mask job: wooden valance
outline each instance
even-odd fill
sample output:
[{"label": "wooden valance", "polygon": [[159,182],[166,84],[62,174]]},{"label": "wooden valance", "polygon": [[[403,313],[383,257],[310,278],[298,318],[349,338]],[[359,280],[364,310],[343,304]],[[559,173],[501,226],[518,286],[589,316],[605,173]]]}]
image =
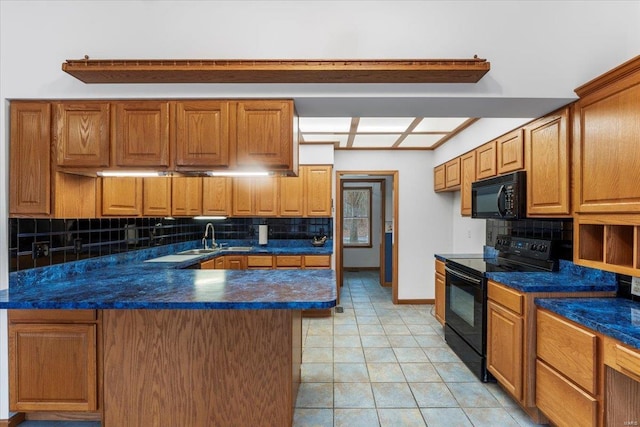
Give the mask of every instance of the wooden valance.
[{"label": "wooden valance", "polygon": [[116,60],[94,60],[86,56],[83,60],[68,60],[62,64],[62,70],[86,83],[476,83],[490,70],[490,63],[483,59],[476,58],[468,59],[396,60],[197,60]]}]

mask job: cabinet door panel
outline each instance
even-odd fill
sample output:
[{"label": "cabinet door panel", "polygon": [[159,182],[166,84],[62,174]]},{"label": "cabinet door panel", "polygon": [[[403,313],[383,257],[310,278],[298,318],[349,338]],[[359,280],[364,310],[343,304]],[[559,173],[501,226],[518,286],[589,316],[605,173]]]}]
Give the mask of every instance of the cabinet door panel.
[{"label": "cabinet door panel", "polygon": [[109,216],[138,216],[142,214],[142,202],[143,198],[142,194],[143,190],[142,182],[142,178],[121,177],[115,178],[105,176],[102,180],[102,214]]},{"label": "cabinet door panel", "polygon": [[524,168],[524,159],[522,131],[523,130],[519,129],[498,139],[496,143],[497,155],[497,173],[500,174],[519,170]]},{"label": "cabinet door panel", "polygon": [[300,166],[301,174],[304,180],[306,201],[305,212],[305,216],[312,217],[330,217],[332,214],[332,199],[331,195],[332,185],[332,166],[323,165],[323,166]]},{"label": "cabinet door panel", "polygon": [[472,211],[471,194],[471,185],[476,179],[476,155],[475,150],[466,154],[461,157],[461,215],[466,216],[470,216]]},{"label": "cabinet door panel", "polygon": [[241,167],[254,167],[258,166],[282,169],[289,169],[292,165],[293,159],[293,101],[264,101],[250,101],[238,102],[237,107],[236,140],[237,164]]},{"label": "cabinet door panel", "polygon": [[576,105],[576,150],[577,172],[576,181],[578,185],[576,197],[576,212],[640,212],[640,188],[637,184],[640,180],[640,150],[638,150],[638,137],[640,133],[640,110],[637,106],[640,101],[640,77],[635,76],[636,83],[624,90],[613,91],[605,96],[594,96],[581,99]]},{"label": "cabinet door panel", "polygon": [[270,177],[266,178],[256,178],[254,182],[254,189],[255,193],[254,198],[254,214],[262,216],[276,216],[278,211],[278,179],[274,177]]},{"label": "cabinet door panel", "polygon": [[507,310],[490,300],[488,303],[487,326],[487,368],[506,389],[518,400],[522,400],[523,362],[522,354],[523,344],[523,319]]},{"label": "cabinet door panel", "polygon": [[202,211],[202,178],[198,177],[172,177],[172,215],[177,216],[192,216],[201,215]]},{"label": "cabinet door panel", "polygon": [[225,101],[189,101],[187,102],[177,102],[176,107],[176,120],[177,124],[176,143],[176,166],[181,167],[197,166],[208,167],[226,167],[230,166],[229,155],[229,103]]},{"label": "cabinet door panel", "polygon": [[169,110],[167,102],[158,102],[147,101],[143,102],[121,102],[115,104],[116,111],[115,130],[115,142],[114,146],[116,163],[117,166],[132,167],[156,167],[165,168],[169,166]]},{"label": "cabinet door panel", "polygon": [[493,142],[485,144],[477,149],[476,150],[476,156],[477,166],[476,171],[477,179],[482,179],[492,177],[497,174],[496,143],[494,140]]},{"label": "cabinet door panel", "polygon": [[77,103],[66,102],[57,104],[55,108],[55,121],[56,129],[55,134],[56,138],[55,145],[57,153],[57,164],[61,167],[108,167],[110,150],[110,113],[109,102]]},{"label": "cabinet door panel", "polygon": [[461,174],[460,173],[460,159],[459,157],[450,161],[445,164],[445,187],[448,189],[457,189],[460,185]]},{"label": "cabinet door panel", "polygon": [[565,108],[560,114],[548,119],[536,122],[525,129],[525,148],[527,167],[527,214],[531,216],[539,215],[543,216],[570,215],[570,176],[569,159],[568,112]]},{"label": "cabinet door panel", "polygon": [[14,411],[89,411],[97,409],[97,384],[96,325],[84,324],[50,325],[36,324],[19,324],[10,326],[10,409]]},{"label": "cabinet door panel", "polygon": [[9,185],[9,206],[11,214],[36,216],[41,215],[46,216],[50,214],[51,210],[50,196],[51,192],[50,159],[51,134],[50,125],[51,119],[50,105],[46,103],[26,102],[12,102],[10,116],[10,162]]},{"label": "cabinet door panel", "polygon": [[444,190],[446,186],[445,175],[445,165],[443,164],[434,168],[434,191],[440,191]]},{"label": "cabinet door panel", "polygon": [[[303,176],[299,176],[297,177],[280,177],[279,188],[280,186],[279,209],[279,215],[288,217],[304,216],[305,193]],[[304,168],[302,165],[300,168],[300,174],[302,175]]]},{"label": "cabinet door panel", "polygon": [[202,182],[203,187],[202,194],[202,211],[203,215],[217,215],[226,216],[231,213],[232,199],[232,183],[231,178],[223,177],[203,177]]},{"label": "cabinet door panel", "polygon": [[444,325],[445,321],[445,277],[441,274],[435,273],[435,317],[440,323]]},{"label": "cabinet door panel", "polygon": [[143,215],[148,216],[171,216],[172,198],[172,179],[168,177],[159,177],[155,178],[143,178]]},{"label": "cabinet door panel", "polygon": [[233,216],[246,216],[253,215],[253,180],[250,178],[235,178],[233,181]]}]

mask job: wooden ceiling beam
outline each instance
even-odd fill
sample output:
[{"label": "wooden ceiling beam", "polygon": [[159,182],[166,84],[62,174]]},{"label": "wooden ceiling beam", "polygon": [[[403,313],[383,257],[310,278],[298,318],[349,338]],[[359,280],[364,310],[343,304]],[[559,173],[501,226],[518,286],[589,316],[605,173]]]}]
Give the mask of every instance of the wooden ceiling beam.
[{"label": "wooden ceiling beam", "polygon": [[79,60],[66,60],[62,65],[63,71],[86,83],[263,83],[477,83],[490,69],[490,63],[483,59],[475,57],[471,59],[426,59],[404,60],[202,60],[164,60],[95,60],[87,56]]}]

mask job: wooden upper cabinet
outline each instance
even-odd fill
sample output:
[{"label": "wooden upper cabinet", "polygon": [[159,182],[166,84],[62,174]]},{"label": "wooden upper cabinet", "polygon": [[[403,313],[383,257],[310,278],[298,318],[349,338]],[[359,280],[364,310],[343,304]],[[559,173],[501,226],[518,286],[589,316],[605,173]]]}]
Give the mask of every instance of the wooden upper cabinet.
[{"label": "wooden upper cabinet", "polygon": [[113,104],[115,108],[115,116],[113,134],[114,143],[112,148],[114,152],[115,159],[114,163],[116,167],[151,168],[160,168],[165,169],[170,166],[169,149],[169,104],[165,101],[122,101]]},{"label": "wooden upper cabinet", "polygon": [[574,199],[576,212],[585,213],[627,212],[632,213],[640,212],[640,151],[639,147],[640,135],[640,56],[575,90],[581,98],[575,104],[573,125],[574,129],[574,150],[573,165],[575,186]]},{"label": "wooden upper cabinet", "polygon": [[526,126],[524,135],[527,178],[527,216],[571,216],[570,195],[570,166],[569,109],[564,108],[557,112],[540,119]]},{"label": "wooden upper cabinet", "polygon": [[471,194],[471,185],[476,179],[476,151],[472,151],[461,156],[460,162],[461,176],[461,215],[466,216],[470,216],[472,211]]},{"label": "wooden upper cabinet", "polygon": [[294,133],[293,124],[294,110],[293,101],[289,100],[261,100],[257,101],[242,101],[237,103],[236,118],[236,161],[239,168],[253,168],[258,167],[274,169],[290,170],[295,165],[297,171],[297,140],[294,140]]},{"label": "wooden upper cabinet", "polygon": [[476,176],[478,180],[496,176],[497,172],[496,140],[491,142],[487,143],[476,149],[476,161],[477,165],[476,170]]},{"label": "wooden upper cabinet", "polygon": [[230,164],[229,129],[229,101],[182,101],[176,103],[176,140],[175,163],[178,169],[193,167],[228,168]]},{"label": "wooden upper cabinet", "polygon": [[448,189],[454,190],[459,188],[461,182],[460,167],[460,157],[458,157],[452,160],[451,160],[445,164],[445,187]]},{"label": "wooden upper cabinet", "polygon": [[253,179],[251,178],[244,177],[242,178],[234,178],[232,190],[233,198],[232,210],[233,216],[246,216],[253,215]]},{"label": "wooden upper cabinet", "polygon": [[106,216],[139,216],[142,214],[143,188],[143,183],[142,178],[124,177],[112,178],[114,177],[104,177],[102,180],[102,214]]},{"label": "wooden upper cabinet", "polygon": [[108,102],[63,102],[55,104],[54,129],[57,166],[63,168],[102,168],[110,166],[110,106]]},{"label": "wooden upper cabinet", "polygon": [[194,216],[202,214],[202,182],[203,178],[199,177],[172,177],[172,216]]},{"label": "wooden upper cabinet", "polygon": [[440,191],[445,190],[446,186],[445,175],[445,165],[443,164],[434,168],[434,191]]},{"label": "wooden upper cabinet", "polygon": [[168,177],[155,177],[153,178],[143,178],[143,215],[148,216],[172,216],[172,178]]},{"label": "wooden upper cabinet", "polygon": [[277,177],[263,177],[254,179],[254,214],[260,216],[278,216],[278,181]]},{"label": "wooden upper cabinet", "polygon": [[53,215],[54,218],[71,218],[75,219],[84,218],[97,218],[100,211],[99,197],[100,193],[98,187],[99,179],[95,177],[66,173],[55,172],[53,179],[53,184],[54,190],[52,195]]},{"label": "wooden upper cabinet", "polygon": [[304,187],[305,205],[304,216],[311,217],[331,217],[332,213],[332,199],[331,195],[332,185],[332,166],[328,165],[321,165],[319,166],[300,166],[300,172],[304,182]]},{"label": "wooden upper cabinet", "polygon": [[232,213],[232,179],[227,177],[204,177],[202,180],[202,215],[214,215],[227,216]]},{"label": "wooden upper cabinet", "polygon": [[524,158],[523,135],[522,129],[518,129],[501,137],[496,141],[497,159],[497,174],[501,174],[516,171],[524,168]]},{"label": "wooden upper cabinet", "polygon": [[300,217],[304,215],[305,207],[305,191],[303,174],[305,166],[300,166],[300,176],[296,177],[279,177],[280,196],[279,199],[279,215],[286,217]]},{"label": "wooden upper cabinet", "polygon": [[51,109],[49,103],[33,102],[12,102],[10,108],[10,162],[9,185],[9,210],[11,215],[20,216],[48,216],[51,212],[51,166],[50,162],[51,132]]}]

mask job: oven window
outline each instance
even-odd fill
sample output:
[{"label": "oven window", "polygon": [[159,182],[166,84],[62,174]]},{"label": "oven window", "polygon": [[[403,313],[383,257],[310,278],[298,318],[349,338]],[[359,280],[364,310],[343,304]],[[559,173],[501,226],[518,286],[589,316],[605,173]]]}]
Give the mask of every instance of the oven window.
[{"label": "oven window", "polygon": [[451,286],[450,293],[450,309],[466,322],[472,327],[475,327],[474,304],[474,295],[464,291],[464,290],[456,286]]}]

